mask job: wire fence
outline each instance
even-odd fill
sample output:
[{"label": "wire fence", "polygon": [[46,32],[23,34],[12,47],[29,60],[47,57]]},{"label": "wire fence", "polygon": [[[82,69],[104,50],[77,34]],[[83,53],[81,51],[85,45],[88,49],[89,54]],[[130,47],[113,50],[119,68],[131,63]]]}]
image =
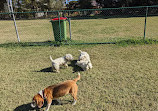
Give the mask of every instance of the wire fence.
[{"label": "wire fence", "polygon": [[[127,7],[117,8],[95,9],[69,10],[53,11],[28,12],[3,13],[0,13],[0,34],[1,32],[0,43],[18,42],[17,37],[14,25],[12,18],[12,14],[16,15],[15,16],[16,22],[20,40],[22,42],[51,42],[55,44],[57,43],[70,44],[88,44],[93,43],[91,44],[100,43],[113,43],[124,40],[133,39],[139,40],[140,39],[147,39],[145,38],[151,39],[158,40],[158,6],[146,6],[142,7]],[[59,17],[65,17],[64,19]]]}]

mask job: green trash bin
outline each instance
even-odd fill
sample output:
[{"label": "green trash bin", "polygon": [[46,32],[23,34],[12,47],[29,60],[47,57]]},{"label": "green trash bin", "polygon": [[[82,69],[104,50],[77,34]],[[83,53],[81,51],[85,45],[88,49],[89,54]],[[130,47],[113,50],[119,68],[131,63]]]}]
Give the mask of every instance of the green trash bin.
[{"label": "green trash bin", "polygon": [[[55,18],[50,21],[52,24],[54,35],[55,42],[56,41],[63,41],[67,40],[66,31],[66,22],[67,18],[63,17],[61,17],[59,18]],[[60,18],[60,23],[59,25],[59,20]]]}]

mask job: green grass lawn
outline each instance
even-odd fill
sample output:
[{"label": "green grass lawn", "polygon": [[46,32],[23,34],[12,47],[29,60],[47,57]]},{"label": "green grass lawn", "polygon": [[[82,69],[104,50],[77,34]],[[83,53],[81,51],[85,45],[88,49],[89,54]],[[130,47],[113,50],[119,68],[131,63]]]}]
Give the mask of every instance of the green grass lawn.
[{"label": "green grass lawn", "polygon": [[[116,45],[90,45],[68,46],[55,47],[51,46],[10,47],[6,48],[1,47],[0,50],[0,90],[0,107],[1,111],[34,111],[30,108],[29,104],[31,101],[33,96],[41,90],[50,85],[54,84],[59,83],[68,79],[72,79],[76,77],[78,73],[73,73],[75,69],[74,62],[70,63],[69,62],[70,66],[66,69],[61,68],[60,73],[56,73],[50,72],[51,63],[49,59],[49,55],[55,58],[62,56],[67,53],[71,53],[74,57],[75,60],[77,60],[79,54],[78,49],[89,52],[94,68],[85,72],[81,71],[81,80],[77,82],[79,87],[77,104],[73,106],[67,101],[73,99],[68,95],[60,99],[66,104],[60,105],[51,105],[50,111],[84,111],[88,110],[93,111],[154,111],[158,110],[158,90],[157,86],[158,82],[158,44],[152,44],[148,45],[139,45],[131,46],[124,47]],[[41,109],[45,110],[45,107]]]},{"label": "green grass lawn", "polygon": [[[134,17],[132,18],[122,18],[102,19],[93,19],[75,20],[71,20],[71,22],[72,40],[77,43],[87,43],[106,42],[113,42],[121,40],[134,39],[142,39],[144,35],[144,23],[145,18],[143,17]],[[47,19],[38,19],[36,20],[17,20],[17,26],[21,42],[38,42],[49,41],[47,40],[53,41],[54,39],[51,22]],[[13,21],[0,21],[0,32],[1,34],[0,39],[0,43],[17,42],[17,39],[14,26],[13,25]],[[158,28],[157,30],[158,24],[158,17],[148,17],[147,20],[146,38],[154,39],[158,40]],[[69,38],[69,34],[68,21],[67,24],[67,38]]]},{"label": "green grass lawn", "polygon": [[[39,46],[38,44],[31,45],[31,42],[44,42],[50,40],[54,40],[51,23],[47,20],[18,20],[17,24],[21,41],[24,42],[28,42],[21,45],[13,44],[5,44],[3,43],[17,42],[17,40],[12,21],[0,21],[0,74],[0,111],[36,111],[30,108],[30,103],[34,95],[48,86],[54,84],[70,79],[76,78],[77,73],[72,73],[78,69],[74,64],[78,58],[79,54],[78,50],[88,51],[93,65],[93,69],[83,72],[81,70],[81,80],[77,82],[79,87],[77,104],[73,107],[68,100],[72,100],[71,96],[68,95],[61,98],[63,105],[51,105],[50,111],[103,111],[157,111],[158,109],[158,44],[127,45],[125,41],[120,42],[120,45],[115,44],[97,45],[69,45],[58,47],[47,45],[43,45]],[[72,40],[83,43],[96,42],[105,42],[116,41],[126,39],[139,39],[143,36],[144,18],[121,18],[105,19],[73,20],[71,21],[72,25]],[[63,56],[68,53],[72,54],[74,57],[74,61],[72,61],[67,69],[62,68],[59,73],[54,73],[50,71],[51,63],[48,57],[51,55],[53,59]],[[149,17],[147,27],[147,38],[158,40],[157,25],[158,27],[157,17]],[[138,43],[140,41],[132,41]],[[45,107],[41,109],[45,110]]]}]

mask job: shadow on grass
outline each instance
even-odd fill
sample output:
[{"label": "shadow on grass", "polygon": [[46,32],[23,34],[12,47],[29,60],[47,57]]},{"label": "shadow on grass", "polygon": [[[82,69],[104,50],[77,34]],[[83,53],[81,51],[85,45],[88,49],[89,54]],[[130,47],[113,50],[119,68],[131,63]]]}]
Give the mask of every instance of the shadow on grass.
[{"label": "shadow on grass", "polygon": [[60,42],[58,41],[59,42],[54,41],[50,41],[38,42],[26,42],[12,43],[8,43],[0,44],[0,47],[6,47],[4,48],[13,47],[24,47],[39,46],[49,46],[60,47],[62,45],[88,45],[103,44],[113,44],[125,46],[128,45],[135,45],[140,44],[138,45],[147,44],[157,44],[158,42],[158,40],[147,39],[143,40],[145,39],[127,39],[125,40],[120,40],[108,42],[96,42],[90,43],[82,41],[73,41],[75,40],[67,41]]},{"label": "shadow on grass", "polygon": [[39,71],[36,72],[53,72],[52,69],[52,67],[49,67],[47,68],[42,69]]},{"label": "shadow on grass", "polygon": [[24,104],[20,106],[18,106],[18,107],[13,110],[15,111],[28,111],[33,110],[37,110],[39,109],[35,109],[31,107],[31,103],[27,103],[29,104]]},{"label": "shadow on grass", "polygon": [[[33,110],[40,111],[40,109],[38,108],[33,108],[31,107],[31,103],[27,103],[29,104],[24,104],[15,108],[13,111],[29,111]],[[73,102],[69,100],[65,100],[59,101],[63,103],[60,104],[58,100],[52,100],[52,104],[50,105],[63,105],[72,103]],[[42,105],[42,108],[44,108],[48,105],[45,103],[47,103],[45,100],[43,107]]]},{"label": "shadow on grass", "polygon": [[123,40],[116,42],[116,45],[124,46],[133,45],[139,45],[152,44],[157,44],[158,42],[157,40],[147,39],[144,40],[144,39],[137,40],[133,39],[126,39],[128,40]]},{"label": "shadow on grass", "polygon": [[[73,62],[72,60],[70,64],[68,64],[68,66],[73,67],[73,73],[83,71],[82,68],[78,67],[80,66],[75,65],[77,61],[78,60],[73,60]],[[42,69],[38,71],[35,72],[52,72],[53,74],[52,67],[48,67],[43,69]],[[60,69],[65,69],[65,67],[60,67]]]},{"label": "shadow on grass", "polygon": [[78,60],[74,60],[70,62],[72,63],[68,65],[72,67],[73,67],[73,73],[82,71],[84,70],[80,67],[76,65],[75,65],[77,61]]},{"label": "shadow on grass", "polygon": [[39,46],[49,46],[60,47],[62,45],[68,45],[73,44],[71,45],[75,44],[75,45],[83,42],[84,41],[79,41],[69,40],[69,39],[65,41],[50,41],[36,42],[16,42],[6,43],[0,44],[0,47],[6,47],[4,48],[13,47],[24,47]]},{"label": "shadow on grass", "polygon": [[50,41],[46,41],[42,42],[25,42],[13,43],[15,42],[11,43],[8,43],[0,44],[0,47],[7,47],[5,48],[10,47],[25,47],[38,46],[60,46],[60,42]]}]

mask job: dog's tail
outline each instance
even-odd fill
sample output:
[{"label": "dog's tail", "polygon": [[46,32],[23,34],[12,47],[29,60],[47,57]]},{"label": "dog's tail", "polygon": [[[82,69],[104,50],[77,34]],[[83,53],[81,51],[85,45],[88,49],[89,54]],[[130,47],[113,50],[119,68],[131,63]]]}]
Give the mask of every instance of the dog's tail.
[{"label": "dog's tail", "polygon": [[77,51],[81,52],[83,51],[79,50]]},{"label": "dog's tail", "polygon": [[79,80],[80,80],[80,73],[78,71],[78,77],[73,80],[76,82]]},{"label": "dog's tail", "polygon": [[54,60],[52,58],[50,54],[50,59],[53,63]]}]

